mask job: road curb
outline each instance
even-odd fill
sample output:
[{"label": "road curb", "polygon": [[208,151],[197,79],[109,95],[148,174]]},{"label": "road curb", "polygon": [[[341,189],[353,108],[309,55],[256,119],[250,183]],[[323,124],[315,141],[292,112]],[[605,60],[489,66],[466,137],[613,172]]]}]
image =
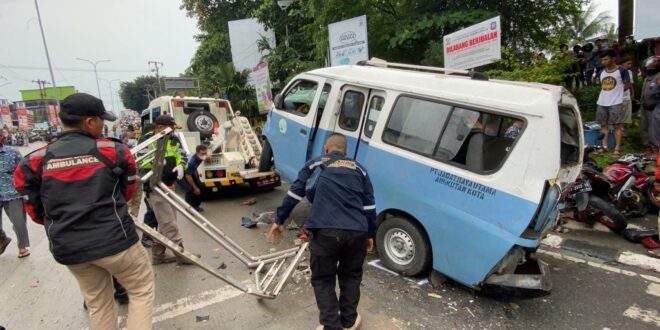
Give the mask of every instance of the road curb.
[{"label": "road curb", "polygon": [[621,251],[607,247],[603,247],[572,239],[565,239],[558,235],[551,234],[541,241],[541,245],[549,248],[567,251],[572,253],[576,253],[587,257],[597,259],[607,264],[616,263],[629,266],[656,273],[660,273],[660,260],[652,257],[641,254],[628,251]]}]

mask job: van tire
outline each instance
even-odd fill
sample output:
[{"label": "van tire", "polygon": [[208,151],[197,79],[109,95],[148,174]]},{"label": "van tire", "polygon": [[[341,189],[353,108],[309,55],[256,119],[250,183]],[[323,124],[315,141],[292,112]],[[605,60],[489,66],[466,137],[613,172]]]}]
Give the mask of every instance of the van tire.
[{"label": "van tire", "polygon": [[398,216],[393,216],[380,224],[377,230],[376,241],[378,250],[384,265],[390,269],[400,274],[408,276],[416,276],[425,273],[430,269],[431,263],[431,247],[424,233],[416,224],[405,218]]},{"label": "van tire", "polygon": [[209,138],[213,135],[215,126],[218,122],[217,118],[209,111],[202,110],[198,110],[193,112],[188,116],[187,123],[188,130],[192,132],[199,132],[202,139]]},{"label": "van tire", "polygon": [[258,168],[259,172],[267,172],[271,170],[273,163],[273,155],[272,150],[270,144],[268,140],[264,140],[262,147],[262,150],[259,162],[259,166]]}]

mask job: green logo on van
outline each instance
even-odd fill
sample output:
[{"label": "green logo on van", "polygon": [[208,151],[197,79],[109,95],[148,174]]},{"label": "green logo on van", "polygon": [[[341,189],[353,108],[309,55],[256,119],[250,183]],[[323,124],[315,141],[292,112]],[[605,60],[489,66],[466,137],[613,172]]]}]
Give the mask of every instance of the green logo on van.
[{"label": "green logo on van", "polygon": [[285,134],[287,130],[287,124],[286,120],[282,118],[279,122],[279,131],[283,134]]}]

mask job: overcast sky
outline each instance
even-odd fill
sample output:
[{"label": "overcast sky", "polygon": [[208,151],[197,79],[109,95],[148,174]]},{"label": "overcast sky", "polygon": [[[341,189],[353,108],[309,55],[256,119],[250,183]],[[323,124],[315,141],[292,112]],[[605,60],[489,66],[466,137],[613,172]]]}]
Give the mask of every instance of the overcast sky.
[{"label": "overcast sky", "polygon": [[[74,85],[79,91],[97,95],[98,91],[91,64],[77,60],[77,56],[94,61],[108,59],[112,62],[98,64],[99,78],[110,80],[119,79],[124,81],[131,80],[140,75],[149,73],[148,60],[164,62],[161,73],[170,76],[176,76],[187,68],[198,44],[193,37],[198,32],[195,19],[187,17],[185,12],[179,9],[180,0],[39,0],[39,5],[57,86]],[[19,90],[37,88],[31,81],[36,79],[51,80],[48,70],[30,68],[46,68],[47,64],[33,0],[0,0],[0,21],[2,25],[0,36],[0,75],[7,79],[0,77],[0,98],[8,98],[13,101],[20,100]],[[108,109],[113,108],[108,83],[100,80],[101,96]],[[119,81],[114,81],[112,87],[115,91],[115,103],[119,104],[116,93]]]},{"label": "overcast sky", "polygon": [[[76,60],[77,57],[95,61],[109,58],[111,62],[98,64],[99,77],[108,80],[119,79],[125,81],[131,80],[140,75],[149,73],[148,60],[164,62],[161,73],[167,76],[176,76],[187,68],[197,46],[193,36],[198,33],[195,20],[186,16],[185,12],[179,9],[180,0],[38,0],[49,50],[54,70],[55,79],[58,86],[73,85],[80,91],[98,95],[96,83],[90,64]],[[12,101],[20,100],[20,90],[38,88],[32,80],[40,79],[51,81],[45,56],[33,0],[0,0],[0,21],[2,25],[0,35],[0,98],[7,98]],[[610,11],[616,23],[616,0],[594,0],[602,11]],[[101,97],[109,110],[113,108],[108,83],[100,80]],[[117,95],[118,81],[113,82],[115,104],[119,104]]]}]

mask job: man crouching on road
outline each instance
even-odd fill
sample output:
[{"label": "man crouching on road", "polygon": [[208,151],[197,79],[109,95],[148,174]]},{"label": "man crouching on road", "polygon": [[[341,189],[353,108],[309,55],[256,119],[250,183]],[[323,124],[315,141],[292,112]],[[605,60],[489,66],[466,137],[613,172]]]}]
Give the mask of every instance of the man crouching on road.
[{"label": "man crouching on road", "polygon": [[129,303],[127,325],[128,329],[151,329],[154,297],[154,276],[147,251],[139,244],[133,221],[128,213],[127,201],[133,193],[136,179],[136,164],[128,148],[118,141],[100,138],[105,120],[113,121],[117,118],[111,113],[106,112],[101,100],[88,94],[78,93],[69,96],[62,101],[60,116],[65,131],[57,141],[37,150],[23,158],[15,172],[15,184],[18,191],[28,197],[26,210],[34,221],[45,226],[52,253],[56,261],[67,266],[78,282],[82,295],[88,307],[92,329],[117,329],[117,312],[113,296],[113,276],[124,286],[130,299]]},{"label": "man crouching on road", "polygon": [[[362,166],[355,161],[347,157],[347,142],[342,134],[332,134],[326,141],[324,148],[326,154],[307,163],[301,171],[281,205],[277,210],[277,220],[268,233],[269,242],[277,243],[285,221],[295,206],[305,195],[313,202],[307,224],[313,235],[310,243],[312,282],[318,307],[320,311],[320,326],[316,329],[360,329],[361,318],[357,311],[360,295],[360,287],[363,271],[362,267],[367,251],[373,250],[373,242],[376,212],[372,186],[368,175]],[[335,292],[335,284],[338,278],[340,290],[339,301]]]}]

